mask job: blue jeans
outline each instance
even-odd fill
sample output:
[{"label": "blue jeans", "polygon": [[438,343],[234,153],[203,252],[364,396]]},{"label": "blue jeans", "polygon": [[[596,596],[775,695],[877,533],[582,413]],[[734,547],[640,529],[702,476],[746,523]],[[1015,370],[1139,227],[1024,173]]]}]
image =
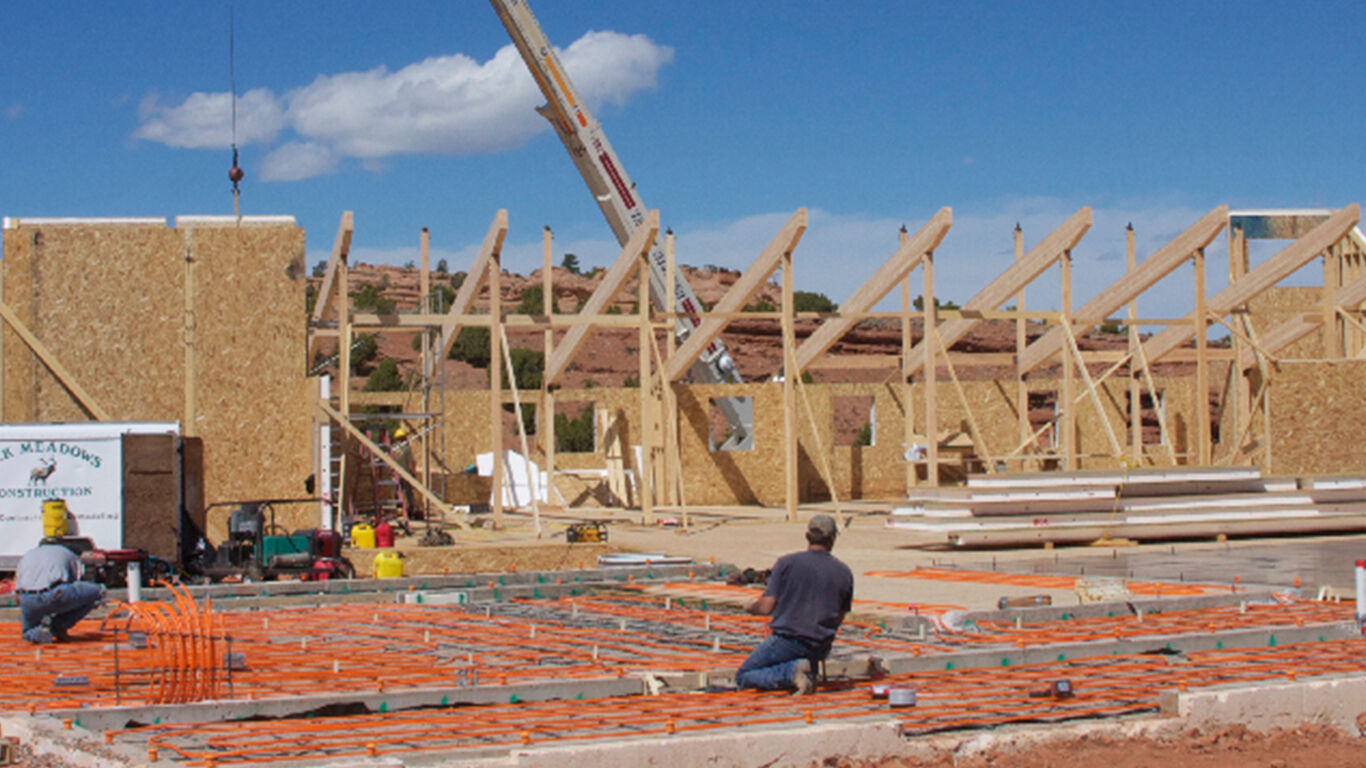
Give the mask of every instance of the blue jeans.
[{"label": "blue jeans", "polygon": [[736,685],[743,688],[755,688],[767,690],[790,690],[794,688],[792,679],[798,659],[805,658],[811,662],[813,675],[819,663],[828,655],[829,645],[816,644],[793,637],[773,634],[762,641],[740,666],[735,677]]},{"label": "blue jeans", "polygon": [[99,585],[89,582],[63,583],[40,593],[20,594],[20,600],[22,633],[25,640],[30,640],[30,632],[40,626],[44,617],[50,617],[50,629],[53,636],[59,639],[64,637],[71,628],[103,600],[103,590]]}]

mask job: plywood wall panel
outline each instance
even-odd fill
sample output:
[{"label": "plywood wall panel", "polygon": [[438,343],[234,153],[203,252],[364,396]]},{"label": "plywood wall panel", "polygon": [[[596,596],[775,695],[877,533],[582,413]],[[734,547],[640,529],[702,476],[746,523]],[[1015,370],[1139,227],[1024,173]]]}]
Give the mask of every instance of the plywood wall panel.
[{"label": "plywood wall panel", "polygon": [[294,498],[305,496],[304,480],[311,471],[311,412],[306,406],[313,388],[305,378],[304,230],[291,226],[257,226],[249,227],[189,227],[182,229],[186,249],[194,260],[195,432],[204,439],[205,482],[211,499]]},{"label": "plywood wall panel", "polygon": [[1283,363],[1273,377],[1270,393],[1272,416],[1272,473],[1277,475],[1360,474],[1366,471],[1366,444],[1361,438],[1366,432],[1366,361],[1351,360],[1305,363]]},{"label": "plywood wall panel", "polygon": [[[300,496],[311,467],[311,387],[304,376],[304,232],[289,224],[169,227],[156,224],[98,223],[21,225],[4,232],[4,299],[116,421],[186,421],[186,343],[193,344],[195,424],[185,426],[204,437],[204,494],[207,501]],[[6,328],[5,417],[7,421],[85,421],[88,417],[61,385]],[[192,282],[193,333],[187,332],[186,277]],[[187,276],[186,257],[193,260],[192,276]]]}]

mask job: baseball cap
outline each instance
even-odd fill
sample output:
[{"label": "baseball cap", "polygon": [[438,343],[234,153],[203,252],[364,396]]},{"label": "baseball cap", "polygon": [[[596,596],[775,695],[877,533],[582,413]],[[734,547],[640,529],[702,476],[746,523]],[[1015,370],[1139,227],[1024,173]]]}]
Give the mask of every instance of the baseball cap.
[{"label": "baseball cap", "polygon": [[838,530],[837,525],[834,519],[828,515],[822,514],[817,514],[811,518],[808,524],[808,531],[818,536],[823,539],[831,539],[837,536]]}]

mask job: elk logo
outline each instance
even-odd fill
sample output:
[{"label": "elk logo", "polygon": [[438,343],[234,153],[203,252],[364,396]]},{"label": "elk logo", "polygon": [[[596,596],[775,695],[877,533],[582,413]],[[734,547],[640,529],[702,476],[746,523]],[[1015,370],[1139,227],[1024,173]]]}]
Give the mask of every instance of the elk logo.
[{"label": "elk logo", "polygon": [[39,465],[30,470],[30,475],[29,484],[34,485],[41,484],[46,487],[48,478],[54,473],[57,465],[55,459],[47,460],[39,458]]}]

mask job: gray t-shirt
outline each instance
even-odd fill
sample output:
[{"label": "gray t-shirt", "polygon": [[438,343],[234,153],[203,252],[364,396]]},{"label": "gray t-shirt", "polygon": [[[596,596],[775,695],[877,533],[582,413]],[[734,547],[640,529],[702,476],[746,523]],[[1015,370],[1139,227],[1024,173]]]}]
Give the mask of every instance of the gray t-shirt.
[{"label": "gray t-shirt", "polygon": [[16,591],[41,591],[59,583],[79,581],[81,574],[81,565],[79,560],[69,549],[59,544],[42,544],[23,555],[16,568],[15,587]]},{"label": "gray t-shirt", "polygon": [[824,549],[809,549],[780,557],[770,573],[764,595],[775,598],[776,604],[769,625],[775,634],[796,637],[816,643],[827,644],[832,641],[841,623],[844,614],[850,610],[854,583],[852,572],[845,564]]}]

